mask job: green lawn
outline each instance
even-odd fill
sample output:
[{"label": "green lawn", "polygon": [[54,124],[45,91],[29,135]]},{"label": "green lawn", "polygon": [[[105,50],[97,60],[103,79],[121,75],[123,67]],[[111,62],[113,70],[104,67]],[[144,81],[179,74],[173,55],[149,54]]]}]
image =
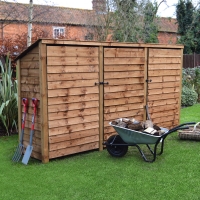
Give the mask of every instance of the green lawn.
[{"label": "green lawn", "polygon": [[[59,159],[51,160],[48,164],[43,164],[37,160],[31,159],[26,167],[21,162],[17,163],[13,163],[11,159],[16,148],[17,140],[17,136],[5,137],[0,137],[0,200],[19,200],[23,199],[28,200],[88,200],[143,200],[147,199],[154,200],[175,200],[179,199],[184,200],[200,200],[200,194],[199,190],[200,186],[199,176],[200,174],[200,143],[195,141],[183,141],[179,140],[177,133],[173,133],[166,138],[165,142],[164,153],[156,159],[155,163],[147,163],[143,161],[138,151],[135,147],[130,147],[128,152],[123,158],[114,158],[108,155],[107,151],[94,151],[66,157]],[[191,107],[185,108],[181,110],[181,122],[194,121],[200,121],[200,104]]]}]

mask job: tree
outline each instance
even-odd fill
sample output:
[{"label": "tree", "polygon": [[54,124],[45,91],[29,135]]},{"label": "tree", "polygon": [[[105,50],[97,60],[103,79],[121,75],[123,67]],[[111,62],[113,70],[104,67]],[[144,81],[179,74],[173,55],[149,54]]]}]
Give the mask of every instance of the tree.
[{"label": "tree", "polygon": [[[5,56],[9,53],[10,58],[13,60],[22,52],[27,48],[27,39],[28,35],[27,32],[25,32],[21,34],[16,34],[15,37],[9,38],[11,37],[7,37],[0,41],[0,56]],[[48,32],[40,29],[41,28],[35,27],[32,30],[32,35],[31,40],[33,43],[39,39],[40,38],[47,38],[48,36]]]},{"label": "tree", "polygon": [[184,0],[180,0],[177,5],[176,8],[176,17],[178,24],[178,32],[180,35],[184,35],[184,34],[186,30],[185,26],[185,22],[186,8]]},{"label": "tree", "polygon": [[134,0],[115,0],[116,8],[114,15],[114,24],[113,31],[114,39],[123,42],[137,42],[139,41],[141,37],[142,27],[143,27],[141,17],[139,11],[140,13],[140,9],[139,8],[141,5]]},{"label": "tree", "polygon": [[28,27],[27,42],[27,47],[31,45],[32,31],[32,26],[33,12],[33,0],[30,0],[29,5],[29,12]]},{"label": "tree", "polygon": [[192,24],[193,20],[194,7],[191,1],[186,1],[185,8],[186,6],[185,20],[184,19],[185,23],[185,29],[187,30],[190,26]]},{"label": "tree", "polygon": [[157,39],[158,31],[158,27],[156,23],[155,22],[156,15],[159,7],[155,1],[153,5],[149,0],[145,6],[144,11],[144,24],[143,37],[143,41],[146,43],[158,43],[158,37]]},{"label": "tree", "polygon": [[[157,16],[156,16],[158,8],[162,2],[166,2],[163,0],[158,4],[156,2],[152,3],[148,0],[143,1],[135,0],[106,0],[106,9],[100,12],[96,12],[95,19],[90,23],[96,25],[92,27],[98,40],[102,41],[106,40],[107,36],[112,34],[112,38],[114,41],[127,42],[149,42],[153,43],[158,42],[157,36],[158,32],[157,21]],[[105,6],[102,7],[105,8]]]},{"label": "tree", "polygon": [[198,10],[194,12],[194,22],[193,20],[191,31],[193,35],[192,34],[193,38],[193,49],[192,47],[193,52],[195,52],[199,54],[200,52],[200,9],[198,9]]},{"label": "tree", "polygon": [[116,15],[119,17],[116,17],[119,24],[120,24],[116,32],[116,38],[119,38],[119,41],[123,41],[138,42],[142,41],[146,43],[157,43],[158,41],[157,34],[158,36],[158,27],[157,23],[158,21],[157,12],[159,7],[162,3],[166,2],[165,0],[161,0],[158,4],[156,0],[153,3],[149,0],[142,1],[132,0],[127,1],[123,0],[124,1],[120,1],[119,5],[120,5],[121,2],[124,6],[119,6],[117,8]]},{"label": "tree", "polygon": [[96,40],[101,41],[105,41],[108,35],[111,34],[112,31],[111,30],[113,25],[114,17],[113,13],[114,5],[113,0],[106,0],[97,8],[99,9],[96,9],[94,14],[93,17],[88,17],[89,20],[90,18],[90,26],[88,26],[88,32],[93,32],[96,39]]},{"label": "tree", "polygon": [[184,1],[185,0],[180,0],[177,5],[176,8],[176,13],[178,25],[178,33],[180,34],[180,38],[178,42],[184,44],[184,53],[186,54],[190,54],[196,52],[196,53],[200,53],[200,8],[199,10],[198,7],[194,7],[194,6],[190,0]]},{"label": "tree", "polygon": [[[31,37],[32,31],[32,23],[35,18],[38,18],[46,13],[51,14],[51,11],[50,6],[43,6],[43,9],[35,9],[33,13],[33,0],[29,0],[29,4],[26,4],[18,3],[18,1],[16,0],[14,0],[14,3],[9,2],[6,0],[5,0],[0,1],[1,10],[0,8],[1,21],[1,25],[0,29],[2,29],[3,30],[5,26],[14,23],[12,22],[19,18],[19,16],[23,16],[24,17],[23,22],[27,23],[27,28],[28,32],[27,39],[27,46],[30,46],[32,42],[31,41],[32,35]],[[48,0],[43,0],[44,4],[49,5]],[[7,38],[2,38],[3,40],[7,40]],[[28,3],[28,0],[27,1],[27,3]],[[12,40],[14,39],[13,37]]]}]

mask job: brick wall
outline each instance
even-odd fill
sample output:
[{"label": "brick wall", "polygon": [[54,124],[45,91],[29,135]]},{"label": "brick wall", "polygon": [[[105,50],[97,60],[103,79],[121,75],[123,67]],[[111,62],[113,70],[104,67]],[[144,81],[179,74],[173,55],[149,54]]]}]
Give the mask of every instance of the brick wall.
[{"label": "brick wall", "polygon": [[[41,30],[45,31],[45,37],[48,38],[53,38],[53,27],[65,27],[65,39],[74,40],[86,40],[86,39],[89,34],[89,33],[93,33],[87,27],[81,26],[67,26],[55,25],[33,24],[33,30],[34,28],[38,28]],[[10,24],[2,26],[0,33],[0,39],[2,39],[6,37],[10,37],[13,38],[17,36],[15,35],[22,35],[23,33],[27,33],[27,24],[23,24],[17,23],[19,24]],[[176,44],[177,40],[177,33],[160,32],[159,31],[158,36],[159,43],[168,44]],[[93,38],[94,40],[96,39],[94,38]]]},{"label": "brick wall", "polygon": [[[53,38],[53,27],[65,27],[65,39],[78,40],[85,40],[85,38],[88,34],[89,33],[87,28],[80,26],[73,26],[49,25],[36,25],[34,23],[32,27],[33,29],[38,28],[46,33],[46,34],[48,38]],[[27,33],[28,28],[27,25],[28,24],[9,24],[5,26],[3,26],[3,29],[1,29],[0,39],[6,38],[8,37],[15,38],[17,34],[18,35],[22,35],[23,33]]]},{"label": "brick wall", "polygon": [[159,31],[158,36],[159,43],[168,44],[176,44],[177,42],[177,33],[172,33],[164,32],[160,32]]}]

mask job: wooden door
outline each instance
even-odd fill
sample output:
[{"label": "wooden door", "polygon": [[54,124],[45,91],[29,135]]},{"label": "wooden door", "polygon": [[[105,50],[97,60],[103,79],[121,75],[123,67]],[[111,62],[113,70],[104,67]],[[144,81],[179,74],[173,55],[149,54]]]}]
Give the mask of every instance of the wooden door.
[{"label": "wooden door", "polygon": [[129,118],[133,117],[139,120],[143,120],[144,116],[144,86],[145,82],[144,78],[145,60],[145,48],[128,48],[118,47],[120,48],[104,47],[104,83],[109,83],[104,85],[104,140],[107,140],[108,137],[115,132],[113,128],[109,126],[109,122],[118,118],[126,117]]},{"label": "wooden door", "polygon": [[173,127],[179,124],[180,112],[180,104],[181,76],[182,70],[181,72],[182,60],[182,49],[171,49],[149,48],[148,65],[148,80],[152,80],[148,82],[148,99],[147,97],[148,103],[149,111],[152,121],[157,124],[164,127],[169,128]]},{"label": "wooden door", "polygon": [[70,46],[47,46],[47,74],[48,96],[48,115],[49,137],[49,158],[53,158],[99,148],[99,87],[95,86],[95,82],[99,82],[99,58],[98,47]]}]

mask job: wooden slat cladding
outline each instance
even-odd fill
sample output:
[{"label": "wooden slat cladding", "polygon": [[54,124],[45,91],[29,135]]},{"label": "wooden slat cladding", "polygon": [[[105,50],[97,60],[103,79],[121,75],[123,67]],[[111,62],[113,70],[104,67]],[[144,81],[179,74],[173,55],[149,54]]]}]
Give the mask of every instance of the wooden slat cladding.
[{"label": "wooden slat cladding", "polygon": [[180,101],[179,103],[180,93],[180,84],[181,64],[182,60],[181,59],[181,49],[159,49],[149,48],[148,75],[148,79],[153,81],[148,83],[148,99],[149,111],[153,122],[158,124],[164,127],[171,128],[177,124],[179,120],[179,107]]},{"label": "wooden slat cladding", "polygon": [[93,87],[76,88],[67,88],[57,89],[53,89],[49,90],[48,95],[48,97],[56,97],[54,96],[58,97],[62,96],[77,95],[93,94],[97,92],[98,92],[95,87],[91,86]]},{"label": "wooden slat cladding", "polygon": [[[26,117],[26,122],[24,134],[24,146],[26,147],[29,143],[30,138],[30,134],[32,122],[31,123],[33,113],[32,100],[32,98],[36,98],[40,101],[40,94],[39,73],[39,49],[37,46],[20,60],[20,84],[20,100],[19,102],[22,106],[22,102],[21,99],[26,97],[29,101],[28,109]],[[40,109],[38,108],[36,113],[35,124],[35,133],[33,136],[33,150],[32,157],[39,159],[41,159],[41,139],[40,118]],[[19,125],[21,128],[21,120],[19,120]],[[21,112],[23,112],[23,108],[21,105]]]},{"label": "wooden slat cladding", "polygon": [[129,58],[136,57],[134,58],[142,57],[143,59],[144,55],[143,48],[105,48],[104,53],[105,51],[106,57],[115,58],[121,58],[119,57],[125,58]]},{"label": "wooden slat cladding", "polygon": [[99,106],[99,102],[97,101],[90,101],[88,102],[81,102],[70,104],[69,103],[61,104],[58,106],[52,105],[48,105],[48,109],[49,113],[52,113],[64,111],[64,112],[72,110],[79,109],[81,111],[85,109],[91,108],[95,107],[95,108]]},{"label": "wooden slat cladding", "polygon": [[69,57],[48,57],[47,60],[47,65],[71,65],[69,66],[78,65],[98,65],[98,56],[97,58],[89,57],[81,57],[78,56],[74,57],[70,57],[70,59],[67,58]]},{"label": "wooden slat cladding", "polygon": [[104,140],[106,140],[110,135],[114,133],[113,128],[109,128],[108,123],[113,120],[118,118],[127,117],[133,117],[141,121],[143,117],[144,91],[144,69],[145,59],[144,48],[104,48],[104,82],[108,82],[110,84],[104,86]]},{"label": "wooden slat cladding", "polygon": [[139,64],[137,64],[139,65],[135,64],[130,65],[132,64],[120,65],[119,63],[117,69],[115,66],[111,65],[107,65],[106,69],[103,70],[106,71],[121,72],[119,71],[126,72],[135,70],[139,70],[140,71],[144,69],[144,66]]},{"label": "wooden slat cladding", "polygon": [[99,72],[99,68],[98,65],[90,65],[86,66],[86,65],[80,67],[78,66],[69,66],[61,65],[56,66],[52,65],[54,66],[48,66],[48,67],[47,71],[49,80],[50,82],[50,77],[51,75],[49,74],[54,74],[59,73],[58,74],[62,79],[62,75],[68,73],[73,73],[75,71],[76,73],[81,72],[79,73],[85,72],[86,72],[86,71],[91,73],[92,72]]},{"label": "wooden slat cladding", "polygon": [[47,46],[47,75],[48,97],[48,114],[49,123],[48,121],[49,131],[49,152],[50,158],[66,155],[98,148],[99,136],[99,92],[98,86],[95,86],[95,82],[99,82],[99,66],[98,68],[99,61],[98,48],[94,47],[85,47],[79,46],[75,47],[71,46]]},{"label": "wooden slat cladding", "polygon": [[[87,73],[76,73],[78,72],[74,73],[70,73],[69,71],[67,72],[63,72],[65,73],[61,72],[63,73],[56,72],[53,74],[48,74],[48,81],[67,81],[65,80],[69,81],[71,81],[69,80],[74,81],[74,77],[78,78],[76,79],[78,80],[82,80],[82,79],[86,80],[95,79],[93,78],[97,79],[98,77],[98,73],[92,73],[93,72]],[[59,74],[54,74],[57,73]],[[86,69],[85,71],[87,71]],[[98,72],[98,70],[96,71]]]},{"label": "wooden slat cladding", "polygon": [[60,81],[48,82],[48,88],[49,90],[52,89],[70,88],[75,88],[75,87],[77,88],[89,86],[87,87],[91,86],[90,87],[94,86],[95,81],[99,80],[97,78],[95,79],[92,78],[91,80],[79,80],[75,79],[77,80],[67,81]]},{"label": "wooden slat cladding", "polygon": [[98,56],[98,48],[92,47],[74,46],[48,46],[47,57],[80,57],[90,57],[97,58]]},{"label": "wooden slat cladding", "polygon": [[67,155],[74,154],[76,152],[82,152],[90,150],[97,149],[99,147],[99,143],[98,141],[96,142],[85,143],[85,142],[84,140],[82,145],[80,142],[80,145],[74,145],[76,146],[71,145],[67,148],[57,149],[59,150],[54,151],[50,151],[49,153],[49,157],[50,159],[62,156],[65,156],[67,151]]},{"label": "wooden slat cladding", "polygon": [[161,57],[162,58],[167,58],[165,57],[173,58],[173,57],[177,58],[181,58],[181,56],[180,49],[166,49],[156,48],[158,49],[151,48],[149,52],[149,57],[152,58],[156,57],[157,58]]},{"label": "wooden slat cladding", "polygon": [[50,139],[52,136],[56,136],[66,134],[72,134],[72,133],[84,130],[87,130],[99,128],[99,122],[95,121],[93,122],[92,122],[77,124],[76,126],[72,125],[68,125],[66,126],[53,128],[49,129],[49,133]]},{"label": "wooden slat cladding", "polygon": [[125,65],[127,64],[131,65],[129,64],[143,64],[144,62],[144,58],[136,58],[138,57],[133,58],[129,58],[125,57],[121,58],[122,57],[118,58],[112,58],[108,57],[110,58],[103,57],[105,58],[104,60],[104,64],[107,65],[115,63],[122,64],[122,65],[125,64]]}]

